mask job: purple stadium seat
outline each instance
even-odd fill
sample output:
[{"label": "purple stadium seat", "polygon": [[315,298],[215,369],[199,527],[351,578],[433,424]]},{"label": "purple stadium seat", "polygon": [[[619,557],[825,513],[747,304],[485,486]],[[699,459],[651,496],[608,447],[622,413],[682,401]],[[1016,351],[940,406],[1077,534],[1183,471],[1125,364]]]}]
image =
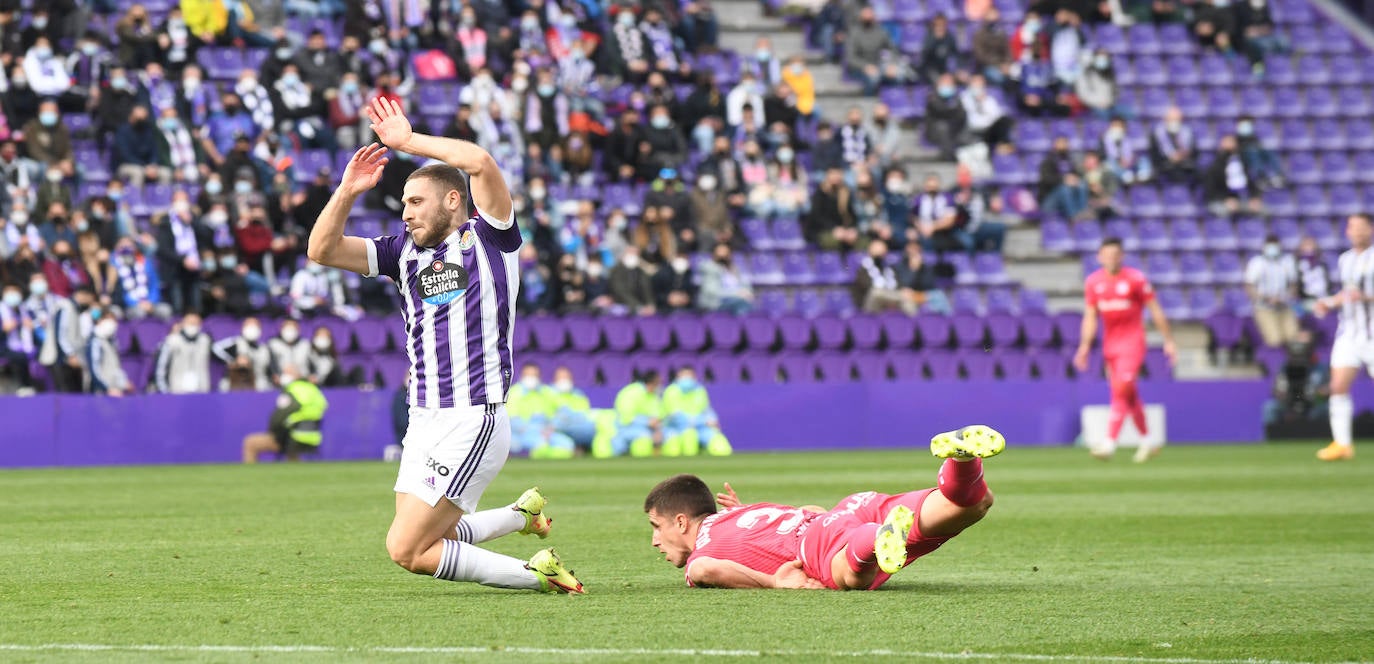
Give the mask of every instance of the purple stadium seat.
[{"label": "purple stadium seat", "polygon": [[[357,348],[352,331],[352,324],[345,320],[331,316],[317,319],[308,327],[302,326],[301,335],[313,334],[313,330],[324,328],[328,329],[333,338],[334,349],[340,353],[364,352]],[[280,323],[276,320],[261,320],[262,338],[270,338],[276,335],[280,328]],[[312,330],[307,333],[307,329]]]},{"label": "purple stadium seat", "polygon": [[1374,152],[1363,152],[1357,152],[1353,160],[1353,167],[1356,172],[1359,182],[1366,185],[1374,182]]},{"label": "purple stadium seat", "polygon": [[1338,54],[1342,55],[1352,53],[1356,50],[1350,34],[1344,27],[1332,21],[1321,28],[1321,39],[1319,43],[1322,52],[1330,54]]},{"label": "purple stadium seat", "polygon": [[765,291],[759,296],[757,303],[756,313],[766,316],[773,317],[777,317],[789,313],[792,309],[790,299],[787,292],[777,290]]},{"label": "purple stadium seat", "polygon": [[780,364],[777,359],[769,355],[755,354],[747,354],[740,357],[741,364],[744,372],[748,377],[748,382],[756,384],[774,383],[779,382]]},{"label": "purple stadium seat", "polygon": [[[1174,55],[1167,60],[1167,67],[1168,85],[1173,86],[1198,86],[1202,81],[1195,57],[1191,55]],[[1184,38],[1184,43],[1188,44],[1191,40]]]},{"label": "purple stadium seat", "polygon": [[240,320],[231,317],[220,315],[212,315],[204,317],[202,330],[214,340],[218,341],[238,335],[242,325]]},{"label": "purple stadium seat", "polygon": [[[1272,189],[1264,192],[1261,197],[1264,206],[1271,214],[1280,215],[1293,215],[1299,212],[1296,192],[1290,189]],[[1324,206],[1324,198],[1318,190],[1318,196],[1320,196]]]},{"label": "purple stadium seat", "polygon": [[1205,246],[1212,250],[1233,250],[1239,247],[1237,239],[1237,230],[1229,219],[1222,218],[1208,218],[1203,223],[1203,231]]},{"label": "purple stadium seat", "polygon": [[1062,381],[1067,379],[1069,375],[1069,359],[1064,352],[1050,349],[1028,352],[1033,366],[1041,380],[1052,381]]},{"label": "purple stadium seat", "polygon": [[818,348],[824,350],[837,350],[844,347],[847,340],[848,328],[844,320],[836,318],[820,318],[812,321]]},{"label": "purple stadium seat", "polygon": [[169,323],[153,318],[146,318],[121,325],[121,329],[129,328],[132,334],[131,338],[137,346],[137,353],[145,355],[151,355],[155,354],[159,345],[166,337],[171,327]]},{"label": "purple stadium seat", "polygon": [[[627,327],[633,334],[633,325],[631,321],[626,319],[608,319],[600,320],[582,315],[568,315],[561,320],[566,329],[571,350],[579,352],[591,352],[600,349],[603,345],[603,334],[606,328],[618,328],[622,330]],[[616,332],[623,335],[624,331]]]},{"label": "purple stadium seat", "polygon": [[1340,246],[1343,241],[1328,218],[1309,218],[1303,225],[1304,233],[1313,237],[1321,248],[1328,250],[1333,250]]},{"label": "purple stadium seat", "polygon": [[535,346],[542,352],[557,352],[563,350],[567,345],[567,331],[561,319],[549,317],[532,317],[527,320]]},{"label": "purple stadium seat", "polygon": [[850,355],[853,367],[859,380],[864,382],[875,381],[884,381],[889,379],[890,375],[889,359],[885,354],[873,352],[862,352]]},{"label": "purple stadium seat", "polygon": [[986,309],[989,314],[1016,314],[1020,308],[1018,298],[1011,287],[995,287],[987,290],[987,300]]},{"label": "purple stadium seat", "polygon": [[1073,224],[1073,232],[1075,249],[1080,252],[1092,252],[1097,250],[1103,239],[1102,225],[1095,221],[1080,221]]},{"label": "purple stadium seat", "polygon": [[[1041,223],[1042,248],[1051,252],[1069,252],[1075,250],[1076,244],[1070,230],[1068,223],[1060,220],[1046,219]],[[1374,153],[1370,153],[1373,158]]]},{"label": "purple stadium seat", "polygon": [[965,348],[983,348],[986,330],[983,318],[975,315],[959,314],[949,319],[954,335],[956,345]]},{"label": "purple stadium seat", "polygon": [[1010,314],[990,314],[986,320],[986,327],[992,346],[1004,349],[1016,345],[1020,336],[1020,318]]},{"label": "purple stadium seat", "polygon": [[756,252],[750,258],[749,268],[751,277],[754,283],[762,285],[779,285],[785,283],[785,276],[782,270],[781,263],[775,254],[764,252]]},{"label": "purple stadium seat", "polygon": [[945,253],[939,258],[939,263],[947,266],[953,271],[956,283],[963,284],[973,284],[977,283],[977,275],[973,270],[971,258],[967,254],[961,253]]},{"label": "purple stadium seat", "polygon": [[403,353],[392,352],[372,356],[376,373],[379,375],[384,386],[395,389],[403,385],[410,370],[410,363],[408,357]]},{"label": "purple stadium seat", "polygon": [[923,354],[905,350],[889,351],[885,356],[893,378],[900,381],[924,380],[924,369]]},{"label": "purple stadium seat", "polygon": [[1251,87],[1242,89],[1239,106],[1254,117],[1261,119],[1271,117],[1274,111],[1274,103],[1270,98],[1266,90],[1258,87]]},{"label": "purple stadium seat", "polygon": [[915,346],[918,328],[916,319],[904,315],[888,314],[882,316],[878,319],[886,339],[886,344],[889,349],[908,349]]},{"label": "purple stadium seat", "polygon": [[1281,244],[1286,250],[1291,250],[1295,249],[1302,235],[1302,227],[1295,219],[1286,217],[1271,219],[1270,226],[1273,234],[1279,238]]},{"label": "purple stadium seat", "polygon": [[1163,48],[1156,27],[1150,23],[1139,23],[1128,27],[1127,32],[1127,40],[1130,45],[1131,52],[1138,54],[1156,55],[1162,52]]},{"label": "purple stadium seat", "polygon": [[634,377],[635,366],[623,358],[618,358],[610,356],[600,356],[598,364],[598,371],[601,377],[601,384],[617,390],[631,382]]},{"label": "purple stadium seat", "polygon": [[825,308],[827,314],[844,318],[854,315],[855,309],[852,295],[845,289],[827,289],[824,294]]},{"label": "purple stadium seat", "polygon": [[1265,222],[1261,219],[1250,217],[1246,217],[1238,220],[1235,224],[1236,243],[1237,248],[1249,251],[1256,251],[1260,249],[1268,232]]},{"label": "purple stadium seat", "polygon": [[950,294],[950,298],[953,312],[957,314],[964,313],[969,314],[980,315],[984,313],[981,295],[976,288],[954,288]]},{"label": "purple stadium seat", "polygon": [[[786,351],[793,351],[802,350],[811,344],[812,336],[812,326],[811,321],[796,315],[782,317],[776,321],[777,332],[781,338],[781,348]],[[753,319],[746,319],[746,330],[752,341],[755,328],[749,327]]]},{"label": "purple stadium seat", "polygon": [[1319,169],[1325,177],[1327,183],[1336,184],[1350,184],[1356,181],[1356,175],[1348,157],[1344,153],[1333,152],[1322,155]]},{"label": "purple stadium seat", "polygon": [[215,80],[235,80],[246,66],[240,49],[232,48],[208,47],[199,49],[196,53],[197,60],[208,77]]},{"label": "purple stadium seat", "polygon": [[580,352],[589,352],[595,350],[600,344],[600,339],[593,331],[596,327],[600,327],[605,339],[605,347],[607,351],[624,353],[633,350],[638,342],[638,338],[635,319],[604,319],[600,321],[586,320],[570,321],[570,332],[574,339],[573,348]]},{"label": "purple stadium seat", "polygon": [[[1285,170],[1294,184],[1304,185],[1318,184],[1324,181],[1324,174],[1320,172],[1316,156],[1309,152],[1291,152],[1288,156]],[[1292,150],[1297,150],[1302,148],[1285,148]]]},{"label": "purple stadium seat", "polygon": [[743,327],[740,319],[722,314],[715,314],[705,317],[705,324],[710,333],[712,347],[719,351],[733,351],[743,342]]},{"label": "purple stadium seat", "polygon": [[1160,219],[1144,219],[1137,223],[1138,233],[1140,240],[1140,248],[1146,251],[1166,251],[1173,248],[1171,233],[1166,222]]},{"label": "purple stadium seat", "polygon": [[1305,105],[1305,116],[1311,118],[1335,118],[1343,115],[1346,111],[1338,105],[1337,97],[1329,87],[1309,87],[1304,95]]},{"label": "purple stadium seat", "polygon": [[1229,252],[1222,252],[1213,255],[1212,266],[1212,275],[1215,283],[1230,285],[1241,284],[1244,279],[1244,263],[1237,253]]},{"label": "purple stadium seat", "polygon": [[[643,350],[650,352],[664,352],[672,345],[673,337],[673,325],[667,319],[659,317],[638,318],[638,328]],[[704,328],[698,319],[685,317],[678,321],[680,331],[682,324],[692,321],[696,323],[696,329],[700,331],[700,341],[704,341]],[[700,347],[687,350],[696,350]]]},{"label": "purple stadium seat", "polygon": [[[1054,341],[1054,322],[1046,313],[1035,313],[1033,314],[1023,314],[1019,319],[1019,325],[1024,334],[1027,347],[1032,348],[1049,347]],[[993,324],[990,319],[989,323],[990,329]]]},{"label": "purple stadium seat", "polygon": [[1307,113],[1305,97],[1298,89],[1289,87],[1279,87],[1274,89],[1273,96],[1274,115],[1284,118],[1300,118],[1305,117]]},{"label": "purple stadium seat", "polygon": [[1171,231],[1174,249],[1193,251],[1202,250],[1206,244],[1206,240],[1196,219],[1176,219],[1171,225]]},{"label": "purple stadium seat", "polygon": [[845,382],[850,380],[853,372],[851,357],[843,353],[833,352],[819,352],[812,356],[814,367],[820,381],[825,382]]},{"label": "purple stadium seat", "polygon": [[1129,219],[1113,218],[1103,224],[1103,235],[1107,237],[1115,237],[1122,240],[1124,249],[1129,252],[1134,252],[1140,250],[1140,242],[1134,222]]},{"label": "purple stadium seat", "polygon": [[778,332],[778,322],[770,318],[758,317],[743,318],[743,331],[746,344],[748,349],[765,351],[771,349],[776,343]]},{"label": "purple stadium seat", "polygon": [[1240,114],[1240,108],[1234,91],[1227,87],[1208,87],[1207,96],[1207,105],[1209,113],[1214,117],[1223,118],[1235,117]]},{"label": "purple stadium seat", "polygon": [[1001,253],[984,252],[976,255],[973,262],[973,269],[977,276],[977,282],[984,284],[1002,284],[1009,281]]},{"label": "purple stadium seat", "polygon": [[1210,284],[1213,279],[1211,267],[1205,254],[1197,252],[1187,252],[1180,255],[1179,260],[1179,270],[1183,284]]},{"label": "purple stadium seat", "polygon": [[966,378],[971,381],[989,381],[997,379],[997,356],[988,351],[970,349],[957,352],[957,356]]},{"label": "purple stadium seat", "polygon": [[1167,253],[1153,253],[1146,256],[1145,272],[1150,280],[1157,285],[1176,285],[1181,283],[1182,275],[1172,255]]},{"label": "purple stadium seat", "polygon": [[800,221],[795,218],[778,218],[772,224],[772,235],[777,248],[787,250],[802,250],[806,245]]},{"label": "purple stadium seat", "polygon": [[1094,39],[1095,44],[1114,55],[1124,55],[1131,52],[1131,45],[1125,34],[1119,26],[1109,23],[1103,23],[1096,27]]},{"label": "purple stadium seat", "polygon": [[815,278],[815,283],[826,284],[843,284],[852,281],[852,273],[846,270],[838,252],[821,252],[816,255],[812,268]]},{"label": "purple stadium seat", "polygon": [[1348,184],[1330,186],[1329,193],[1329,210],[1331,215],[1344,216],[1360,213],[1364,205],[1361,196],[1360,191],[1353,186]]},{"label": "purple stadium seat", "polygon": [[867,314],[863,314],[847,319],[847,326],[856,350],[875,350],[882,345],[883,326],[881,321],[878,317]]},{"label": "purple stadium seat", "polygon": [[1031,355],[1018,351],[1002,352],[996,358],[998,371],[1005,380],[1032,380],[1032,364]]},{"label": "purple stadium seat", "polygon": [[1147,185],[1138,185],[1130,188],[1128,196],[1130,210],[1137,215],[1147,217],[1158,217],[1165,215],[1165,209],[1161,200],[1159,191],[1155,187]]},{"label": "purple stadium seat", "polygon": [[1052,146],[1053,138],[1044,120],[1032,119],[1028,118],[1017,124],[1016,135],[1016,144],[1028,152],[1036,153],[1048,151]]},{"label": "purple stadium seat", "polygon": [[1076,347],[1080,343],[1081,333],[1082,314],[1075,312],[1059,312],[1053,318],[1055,327],[1062,346],[1068,348]]},{"label": "purple stadium seat", "polygon": [[815,318],[825,313],[825,305],[821,292],[813,289],[801,289],[796,294],[795,312],[805,318]]},{"label": "purple stadium seat", "polygon": [[714,354],[702,355],[703,374],[710,377],[711,382],[731,384],[742,382],[742,365],[739,359],[732,355],[726,354]]},{"label": "purple stadium seat", "polygon": [[956,380],[960,379],[959,357],[951,351],[931,351],[923,354],[925,369],[931,380],[942,381]]},{"label": "purple stadium seat", "polygon": [[1142,378],[1152,381],[1173,381],[1173,368],[1161,349],[1149,349],[1146,354]]},{"label": "purple stadium seat", "polygon": [[1296,86],[1299,82],[1299,72],[1306,74],[1306,70],[1294,66],[1293,62],[1287,57],[1266,58],[1264,75],[1265,83],[1274,86]]},{"label": "purple stadium seat", "polygon": [[750,246],[757,250],[770,250],[776,248],[776,242],[773,240],[770,227],[766,220],[754,218],[745,218],[740,221],[741,232]]},{"label": "purple stadium seat", "polygon": [[1175,288],[1157,288],[1156,297],[1166,315],[1170,319],[1188,319],[1190,314],[1186,300],[1182,292]]},{"label": "purple stadium seat", "polygon": [[[916,327],[920,330],[921,347],[925,349],[940,348],[947,348],[950,344],[953,327],[949,317],[936,315],[922,315],[915,319]],[[891,343],[891,338],[889,334],[889,347],[905,347]]]},{"label": "purple stadium seat", "polygon": [[1221,312],[1208,317],[1206,322],[1211,338],[1211,344],[1220,350],[1231,349],[1237,346],[1242,340],[1244,329],[1244,319],[1232,313],[1226,312]]}]

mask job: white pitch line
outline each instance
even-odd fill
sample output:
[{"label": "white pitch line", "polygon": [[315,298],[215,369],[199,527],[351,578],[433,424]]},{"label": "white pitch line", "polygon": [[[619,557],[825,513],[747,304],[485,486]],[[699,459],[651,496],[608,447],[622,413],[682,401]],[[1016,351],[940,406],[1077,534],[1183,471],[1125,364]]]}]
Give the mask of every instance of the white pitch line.
[{"label": "white pitch line", "polygon": [[[857,658],[886,657],[914,659],[1023,661],[1030,662],[1107,662],[1121,664],[1310,664],[1306,662],[1258,658],[1208,659],[1204,658],[1092,655],[1059,655],[991,652],[927,652],[882,650],[848,651],[724,649],[583,648],[499,647],[456,646],[450,647],[349,647],[306,645],[250,645],[70,644],[0,644],[0,651],[23,652],[67,651],[94,652],[256,653],[387,654],[462,654],[471,655],[492,654],[594,656],[652,656],[742,658],[775,657],[848,657]],[[1354,661],[1340,664],[1359,664]]]}]

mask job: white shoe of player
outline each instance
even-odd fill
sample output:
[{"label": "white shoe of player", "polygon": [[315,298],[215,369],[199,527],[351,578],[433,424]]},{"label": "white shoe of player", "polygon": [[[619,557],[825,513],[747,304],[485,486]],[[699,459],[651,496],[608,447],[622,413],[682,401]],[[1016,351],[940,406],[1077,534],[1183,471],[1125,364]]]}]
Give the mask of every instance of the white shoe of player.
[{"label": "white shoe of player", "polygon": [[1116,441],[1112,440],[1108,440],[1093,445],[1089,445],[1089,451],[1092,456],[1100,460],[1106,461],[1111,459],[1116,451],[1117,445]]},{"label": "white shoe of player", "polygon": [[1133,457],[1134,463],[1145,463],[1159,454],[1162,449],[1162,445],[1155,445],[1142,442],[1137,449]]}]

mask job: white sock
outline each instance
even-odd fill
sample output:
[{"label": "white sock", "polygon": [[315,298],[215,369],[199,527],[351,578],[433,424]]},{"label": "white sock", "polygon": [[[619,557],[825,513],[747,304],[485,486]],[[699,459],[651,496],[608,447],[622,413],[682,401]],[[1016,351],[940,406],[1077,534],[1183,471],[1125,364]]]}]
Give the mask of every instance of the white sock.
[{"label": "white sock", "polygon": [[455,527],[456,540],[472,544],[480,543],[522,530],[526,525],[526,515],[508,506],[464,515]]},{"label": "white sock", "polygon": [[539,575],[525,568],[525,562],[514,558],[489,551],[473,545],[445,539],[440,564],[434,574],[435,578],[453,581],[471,581],[487,586],[511,589],[541,590]]},{"label": "white sock", "polygon": [[1329,415],[1332,434],[1334,441],[1341,446],[1348,447],[1353,446],[1353,403],[1349,394],[1332,394],[1329,399]]}]

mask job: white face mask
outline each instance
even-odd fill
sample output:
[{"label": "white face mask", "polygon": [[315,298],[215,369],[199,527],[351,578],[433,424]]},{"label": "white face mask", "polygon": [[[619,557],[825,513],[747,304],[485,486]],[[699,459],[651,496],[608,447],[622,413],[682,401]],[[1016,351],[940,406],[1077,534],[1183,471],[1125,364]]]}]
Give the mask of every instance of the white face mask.
[{"label": "white face mask", "polygon": [[299,330],[293,327],[282,328],[280,336],[286,343],[293,343],[299,339]]},{"label": "white face mask", "polygon": [[687,271],[690,266],[690,261],[684,257],[678,257],[673,259],[672,263],[672,267],[676,272],[681,273]]},{"label": "white face mask", "polygon": [[188,337],[197,337],[200,333],[200,327],[193,325],[187,325],[182,327],[182,333]]},{"label": "white face mask", "polygon": [[570,392],[573,388],[573,383],[569,380],[558,380],[553,383],[554,389],[560,392]]},{"label": "white face mask", "polygon": [[246,340],[252,342],[258,341],[261,337],[261,328],[254,326],[250,326],[242,328],[241,336]]},{"label": "white face mask", "polygon": [[1281,247],[1276,244],[1266,244],[1263,249],[1265,257],[1272,258],[1278,258],[1281,254]]},{"label": "white face mask", "polygon": [[94,330],[96,335],[104,339],[109,339],[115,335],[117,328],[117,324],[115,320],[110,318],[106,318],[97,323]]},{"label": "white face mask", "polygon": [[640,259],[638,255],[627,255],[623,257],[622,261],[625,267],[632,269],[637,268],[640,264]]},{"label": "white face mask", "polygon": [[18,307],[22,302],[22,295],[17,292],[9,292],[4,294],[3,299],[4,304],[10,307]]},{"label": "white face mask", "polygon": [[698,178],[698,185],[701,190],[709,192],[716,189],[717,184],[715,176],[711,175],[704,175]]},{"label": "white face mask", "polygon": [[523,376],[520,381],[521,386],[527,390],[532,390],[538,387],[539,383],[539,379],[534,376]]},{"label": "white face mask", "polygon": [[332,341],[329,337],[319,336],[312,339],[312,344],[315,349],[323,352],[329,350],[332,346]]}]

